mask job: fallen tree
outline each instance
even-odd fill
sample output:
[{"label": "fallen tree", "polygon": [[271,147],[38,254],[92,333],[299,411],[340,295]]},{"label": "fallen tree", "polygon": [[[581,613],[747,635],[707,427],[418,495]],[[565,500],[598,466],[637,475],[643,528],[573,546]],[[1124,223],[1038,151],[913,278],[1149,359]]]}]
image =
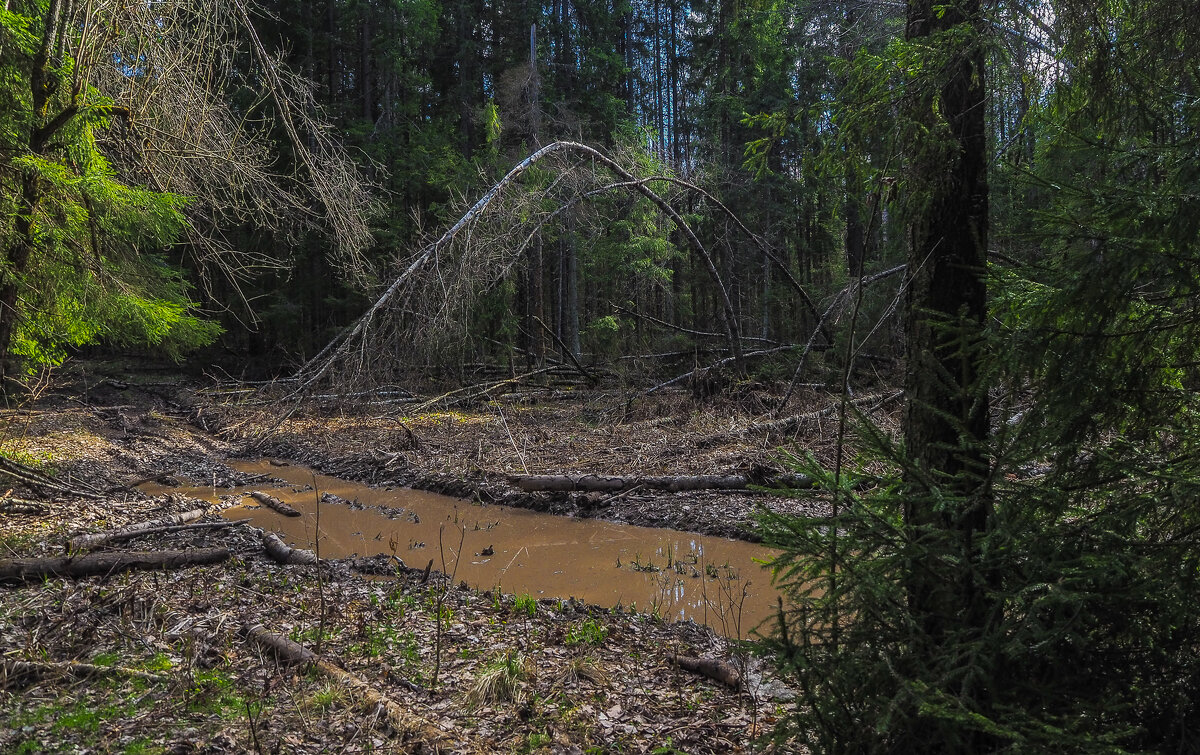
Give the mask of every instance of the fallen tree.
[{"label": "fallen tree", "polygon": [[[345,387],[362,376],[377,385],[390,382],[398,367],[395,354],[410,354],[453,331],[461,331],[481,293],[493,287],[511,273],[545,227],[566,210],[591,197],[611,191],[625,191],[645,199],[673,224],[686,248],[691,251],[710,280],[717,305],[715,312],[734,362],[741,364],[743,356],[742,336],[729,290],[710,251],[685,218],[653,184],[699,193],[716,211],[727,215],[782,271],[813,318],[819,316],[813,301],[782,260],[715,197],[698,186],[669,175],[637,176],[638,159],[614,158],[584,143],[560,140],[541,148],[523,159],[460,216],[443,234],[414,252],[408,265],[383,289],[365,313],[297,371],[291,379],[277,385],[291,388],[288,399],[301,398],[324,379]],[[534,166],[556,177],[547,185],[521,186],[521,180]],[[594,372],[576,363],[581,374]],[[329,375],[337,365],[343,374]]]},{"label": "fallen tree", "polygon": [[403,706],[382,693],[358,676],[340,668],[322,656],[282,635],[271,632],[260,624],[244,626],[242,630],[245,636],[265,649],[273,653],[278,661],[289,664],[302,664],[344,685],[363,707],[379,709],[384,715],[389,725],[398,732],[418,739],[413,744],[425,746],[429,751],[440,752],[452,742],[450,735],[433,722],[415,713],[410,706]]},{"label": "fallen tree", "polygon": [[98,500],[103,497],[98,491],[83,483],[78,481],[73,484],[66,484],[34,468],[0,455],[0,473],[5,475],[21,483],[62,495]]},{"label": "fallen tree", "polygon": [[[697,445],[701,447],[713,446],[753,435],[785,434],[794,432],[810,421],[835,414],[840,406],[836,403],[823,409],[777,420],[750,424],[740,429],[707,435],[697,439]],[[867,407],[865,411],[870,412],[902,397],[902,390],[889,393],[875,394],[860,397],[847,402],[850,407]]]},{"label": "fallen tree", "polygon": [[78,535],[70,539],[69,544],[71,548],[77,550],[89,548],[109,542],[113,542],[128,539],[143,534],[149,530],[185,524],[200,518],[205,514],[205,509],[195,509],[174,516],[140,523],[114,530],[97,533]]},{"label": "fallen tree", "polygon": [[170,681],[169,676],[121,666],[105,666],[79,661],[65,661],[59,662],[8,659],[0,661],[0,688],[4,688],[7,682],[24,676],[45,676],[53,674],[61,674],[79,677],[85,677],[93,675],[117,675],[135,678],[154,683],[164,683]]},{"label": "fallen tree", "polygon": [[199,565],[208,565],[222,562],[230,558],[231,551],[221,548],[208,548],[204,549],[91,553],[80,556],[33,558],[0,559],[0,583],[20,583],[52,577],[78,578],[92,576],[103,576],[134,569],[152,569],[167,570]]},{"label": "fallen tree", "polygon": [[277,498],[260,491],[252,491],[245,494],[271,509],[285,516],[292,517],[298,517],[302,515],[301,512]]},{"label": "fallen tree", "polygon": [[47,508],[41,504],[35,501],[25,499],[13,498],[6,498],[0,501],[0,514],[23,515],[38,515],[46,513]]},{"label": "fallen tree", "polygon": [[508,479],[514,485],[525,492],[616,492],[638,488],[674,492],[702,490],[744,490],[752,486],[783,488],[804,488],[813,486],[813,480],[804,475],[780,473],[766,473],[755,475],[647,476],[609,476],[594,474],[568,475],[510,475]]},{"label": "fallen tree", "polygon": [[104,544],[123,542],[141,536],[193,531],[224,529],[245,525],[247,521],[225,520],[192,524],[180,524],[152,527],[145,527],[134,530],[128,530],[103,533],[97,533],[104,538],[99,541]]}]

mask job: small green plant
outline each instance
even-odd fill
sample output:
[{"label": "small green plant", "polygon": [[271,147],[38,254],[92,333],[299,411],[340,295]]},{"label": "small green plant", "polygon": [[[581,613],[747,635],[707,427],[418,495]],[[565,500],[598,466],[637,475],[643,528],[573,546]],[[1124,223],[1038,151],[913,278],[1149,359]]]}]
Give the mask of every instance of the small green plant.
[{"label": "small green plant", "polygon": [[322,631],[320,627],[316,626],[308,627],[301,627],[297,626],[292,629],[289,635],[293,641],[303,643],[317,641],[318,637],[323,641],[331,639],[337,636],[341,632],[340,628],[328,627]]},{"label": "small green plant", "polygon": [[637,572],[656,572],[660,570],[659,567],[654,564],[652,559],[644,563],[640,562],[640,553],[635,553],[633,562],[630,567]]},{"label": "small green plant", "polygon": [[188,709],[193,712],[225,714],[231,712],[240,713],[243,707],[241,698],[237,693],[233,679],[225,672],[219,669],[197,671],[187,691]]},{"label": "small green plant", "polygon": [[597,646],[601,644],[608,638],[608,628],[594,619],[589,618],[569,630],[566,636],[565,641],[568,646],[574,646],[584,644],[592,646]]},{"label": "small green plant", "polygon": [[97,666],[109,667],[117,665],[117,664],[120,659],[120,655],[114,652],[103,652],[98,654],[92,659],[92,663]]},{"label": "small green plant", "polygon": [[526,594],[515,597],[514,608],[515,612],[531,618],[536,615],[537,607],[537,601],[533,596]]},{"label": "small green plant", "polygon": [[165,653],[159,652],[154,655],[144,666],[148,671],[168,671],[174,667],[174,663],[170,659]]},{"label": "small green plant", "polygon": [[344,689],[340,684],[331,682],[323,685],[313,692],[310,697],[311,706],[317,711],[323,713],[342,705],[346,696]]},{"label": "small green plant", "polygon": [[544,732],[529,733],[524,750],[526,752],[532,752],[544,747],[549,746],[553,740],[551,736]]}]

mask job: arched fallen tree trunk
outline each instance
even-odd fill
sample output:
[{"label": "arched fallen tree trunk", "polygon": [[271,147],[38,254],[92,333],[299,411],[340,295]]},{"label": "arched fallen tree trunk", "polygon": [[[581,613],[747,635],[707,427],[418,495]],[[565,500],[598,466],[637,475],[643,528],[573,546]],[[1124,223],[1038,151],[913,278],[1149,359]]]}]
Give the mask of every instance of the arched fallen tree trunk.
[{"label": "arched fallen tree trunk", "polygon": [[[734,361],[740,365],[743,352],[740,333],[732,301],[710,253],[684,218],[661,196],[649,187],[649,181],[666,179],[640,179],[606,154],[590,146],[577,142],[559,141],[537,150],[515,166],[436,240],[422,248],[407,266],[376,299],[363,315],[297,371],[291,396],[300,396],[327,375],[340,359],[366,358],[367,340],[379,325],[382,314],[405,300],[405,295],[427,269],[439,265],[439,258],[455,240],[488,212],[504,192],[516,183],[521,176],[552,155],[563,153],[574,154],[602,166],[622,181],[618,185],[643,196],[675,224],[693,252],[702,262],[720,301],[719,315]],[[512,267],[524,246],[519,244],[515,251],[499,257],[491,271],[492,277],[498,279]]]}]

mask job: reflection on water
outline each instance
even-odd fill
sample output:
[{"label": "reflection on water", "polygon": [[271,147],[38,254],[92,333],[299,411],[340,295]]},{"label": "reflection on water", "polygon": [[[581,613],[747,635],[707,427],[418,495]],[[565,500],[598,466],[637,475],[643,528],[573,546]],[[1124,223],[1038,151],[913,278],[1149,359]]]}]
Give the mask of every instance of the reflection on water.
[{"label": "reflection on water", "polygon": [[[577,519],[494,505],[483,506],[455,498],[409,489],[379,489],[316,474],[302,467],[238,461],[230,464],[240,471],[287,480],[288,488],[252,486],[235,491],[264,490],[303,512],[302,518],[286,518],[250,499],[222,513],[230,519],[249,519],[256,525],[279,533],[293,546],[314,549],[319,499],[327,493],[344,500],[320,504],[320,553],[325,559],[356,555],[393,554],[410,566],[422,568],[432,559],[435,569],[457,570],[456,578],[480,589],[497,588],[509,593],[566,599],[572,597],[603,606],[621,605],[675,619],[692,619],[728,636],[744,636],[773,612],[777,594],[760,562],[773,556],[772,549],[747,542],[588,519]],[[199,498],[216,500],[211,486],[175,490]]]}]

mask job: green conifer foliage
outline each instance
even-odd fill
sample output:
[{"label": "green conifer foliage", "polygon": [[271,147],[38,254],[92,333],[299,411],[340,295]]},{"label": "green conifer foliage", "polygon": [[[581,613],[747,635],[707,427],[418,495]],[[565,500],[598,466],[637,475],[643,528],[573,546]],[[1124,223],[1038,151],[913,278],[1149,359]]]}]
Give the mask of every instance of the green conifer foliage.
[{"label": "green conifer foliage", "polygon": [[[163,256],[181,231],[186,198],[122,183],[97,148],[96,135],[114,116],[112,103],[90,86],[71,91],[73,61],[65,55],[62,35],[74,32],[53,20],[64,10],[53,3],[14,4],[14,10],[0,11],[0,88],[11,105],[0,111],[0,272],[0,359],[5,359],[8,377],[31,366],[60,363],[69,347],[99,342],[159,347],[172,356],[213,340],[218,327],[200,317],[183,276]],[[19,358],[20,365],[9,363],[11,357]]]},{"label": "green conifer foliage", "polygon": [[[861,422],[863,457],[828,471],[810,459],[796,463],[818,475],[837,508],[834,518],[767,517],[763,531],[786,551],[774,567],[795,603],[783,604],[768,646],[801,689],[800,713],[777,734],[803,739],[818,752],[1194,752],[1200,744],[1200,603],[1200,425],[1196,408],[1200,244],[1197,179],[1200,6],[1079,1],[1031,5],[1052,22],[1040,39],[1056,47],[1060,62],[1041,102],[1030,110],[1027,133],[1040,135],[1030,164],[991,163],[1026,204],[991,230],[1013,254],[990,265],[988,327],[973,344],[963,339],[989,392],[992,421],[983,439],[948,409],[942,416],[958,429],[940,451],[979,459],[973,474],[933,478],[917,503],[953,524],[964,500],[964,478],[985,490],[991,509],[983,528],[942,527],[912,516],[913,480],[925,461],[914,447]],[[931,60],[927,51],[906,42],[889,59],[907,74],[906,60]],[[940,580],[946,589],[932,602],[912,593],[913,581]],[[859,464],[883,478],[874,490],[853,486]]]}]

